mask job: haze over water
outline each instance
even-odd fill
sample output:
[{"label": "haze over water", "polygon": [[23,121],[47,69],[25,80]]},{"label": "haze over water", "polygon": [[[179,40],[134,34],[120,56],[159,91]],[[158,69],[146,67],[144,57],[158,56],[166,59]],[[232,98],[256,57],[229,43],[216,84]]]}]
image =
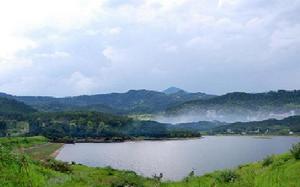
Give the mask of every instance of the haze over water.
[{"label": "haze over water", "polygon": [[165,141],[144,141],[117,143],[88,143],[66,144],[57,157],[58,160],[67,161],[74,161],[85,165],[97,167],[111,166],[116,169],[132,170],[142,175],[151,177],[155,174],[163,173],[165,179],[178,180],[188,175],[193,169],[196,175],[200,175],[220,169],[236,167],[241,164],[260,160],[271,154],[278,154],[288,151],[292,144],[300,142],[300,137],[285,137],[281,136],[264,138],[245,136],[208,136],[200,139],[185,140]]}]

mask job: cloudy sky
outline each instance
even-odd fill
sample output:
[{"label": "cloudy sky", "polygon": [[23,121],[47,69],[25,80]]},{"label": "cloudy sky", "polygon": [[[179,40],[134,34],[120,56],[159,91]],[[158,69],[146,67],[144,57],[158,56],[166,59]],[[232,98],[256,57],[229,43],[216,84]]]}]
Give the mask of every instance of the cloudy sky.
[{"label": "cloudy sky", "polygon": [[131,89],[146,89],[161,90],[173,85],[191,91],[198,91],[217,94],[234,91],[260,92],[268,90],[287,89],[300,89],[300,0],[135,0],[28,0],[24,1],[16,0],[0,0],[0,91],[20,95],[47,95],[60,96],[115,92],[121,92]]}]

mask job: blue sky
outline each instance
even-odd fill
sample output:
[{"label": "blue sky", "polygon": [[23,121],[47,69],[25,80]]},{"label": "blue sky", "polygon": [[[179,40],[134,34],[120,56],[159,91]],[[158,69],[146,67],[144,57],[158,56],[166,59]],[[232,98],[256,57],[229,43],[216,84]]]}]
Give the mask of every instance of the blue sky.
[{"label": "blue sky", "polygon": [[281,1],[277,0],[41,0],[29,0],[23,1],[12,0],[8,1],[0,1],[0,91],[20,95],[44,95],[63,96],[115,92],[123,92],[130,89],[144,89],[162,90],[170,86],[176,86],[191,91],[198,91],[216,94],[237,91],[257,92],[281,89],[300,89],[300,0]]}]

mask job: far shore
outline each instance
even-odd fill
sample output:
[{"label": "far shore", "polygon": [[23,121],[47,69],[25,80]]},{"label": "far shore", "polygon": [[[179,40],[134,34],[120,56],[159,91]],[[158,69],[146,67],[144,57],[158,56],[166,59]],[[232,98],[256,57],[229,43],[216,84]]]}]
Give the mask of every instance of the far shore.
[{"label": "far shore", "polygon": [[69,144],[82,143],[119,143],[128,142],[145,141],[172,141],[179,140],[177,141],[184,140],[189,140],[200,139],[204,137],[189,137],[179,138],[181,137],[173,138],[158,138],[144,137],[142,138],[100,138],[96,139],[90,138],[83,139],[67,140],[53,140],[50,142],[59,143]]},{"label": "far shore", "polygon": [[57,143],[69,144],[82,143],[120,143],[127,142],[146,141],[168,141],[193,140],[211,136],[239,136],[259,138],[263,138],[268,139],[274,137],[286,136],[291,137],[299,137],[300,135],[295,134],[293,135],[287,135],[257,134],[248,134],[244,135],[240,134],[216,134],[214,135],[203,135],[199,137],[184,137],[164,138],[142,137],[138,137],[132,138],[134,137],[126,138],[117,137],[107,138],[85,138],[77,139],[63,140],[65,139],[50,140],[50,142]]}]

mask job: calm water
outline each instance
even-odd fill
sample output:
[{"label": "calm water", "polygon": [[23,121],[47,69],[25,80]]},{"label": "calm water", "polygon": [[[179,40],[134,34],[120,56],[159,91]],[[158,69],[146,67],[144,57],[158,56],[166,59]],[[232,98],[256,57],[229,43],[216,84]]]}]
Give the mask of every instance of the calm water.
[{"label": "calm water", "polygon": [[164,179],[177,180],[181,179],[187,175],[190,171],[194,170],[197,175],[199,175],[219,169],[232,168],[244,163],[260,160],[269,155],[282,153],[288,151],[292,144],[300,142],[300,137],[273,137],[268,139],[240,136],[209,136],[201,139],[174,141],[145,141],[117,143],[80,143],[72,145],[70,144],[64,146],[57,158],[64,161],[73,161],[90,166],[110,166],[117,169],[121,169],[132,170],[145,176],[151,176],[162,172],[164,175]]}]

